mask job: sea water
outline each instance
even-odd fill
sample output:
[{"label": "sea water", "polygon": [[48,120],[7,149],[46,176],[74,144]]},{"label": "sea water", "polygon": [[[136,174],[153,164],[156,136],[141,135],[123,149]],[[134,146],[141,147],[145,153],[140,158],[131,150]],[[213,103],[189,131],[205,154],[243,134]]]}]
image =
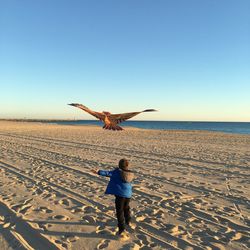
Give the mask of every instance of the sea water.
[{"label": "sea water", "polygon": [[[127,126],[141,128],[146,129],[169,130],[198,130],[213,131],[217,131],[229,133],[246,134],[250,134],[250,122],[207,122],[185,121],[130,121],[130,120],[122,123],[121,126],[126,128]],[[53,121],[53,123],[64,125],[94,125],[103,126],[103,123],[97,120],[77,120],[73,121]]]}]

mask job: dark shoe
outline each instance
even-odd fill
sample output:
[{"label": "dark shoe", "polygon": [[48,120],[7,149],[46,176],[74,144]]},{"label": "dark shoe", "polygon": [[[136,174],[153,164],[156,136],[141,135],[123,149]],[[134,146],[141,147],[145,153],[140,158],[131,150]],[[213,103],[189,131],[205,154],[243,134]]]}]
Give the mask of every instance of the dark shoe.
[{"label": "dark shoe", "polygon": [[122,241],[126,241],[130,239],[130,236],[128,232],[124,230],[119,236],[120,240]]},{"label": "dark shoe", "polygon": [[121,235],[124,231],[125,233],[125,229],[119,229],[117,233],[117,235]]}]

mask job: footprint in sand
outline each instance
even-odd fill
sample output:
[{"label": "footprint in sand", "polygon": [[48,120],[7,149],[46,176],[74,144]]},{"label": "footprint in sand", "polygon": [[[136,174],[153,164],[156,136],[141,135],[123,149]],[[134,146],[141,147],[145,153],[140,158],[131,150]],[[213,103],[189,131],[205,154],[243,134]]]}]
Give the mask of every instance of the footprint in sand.
[{"label": "footprint in sand", "polygon": [[103,226],[98,226],[96,227],[96,231],[94,231],[98,234],[105,235],[109,234],[107,235],[114,234],[111,230],[106,229],[106,227],[102,225]]},{"label": "footprint in sand", "polygon": [[11,227],[12,229],[15,228],[15,223],[10,221],[10,217],[8,216],[4,217],[6,216],[0,216],[0,225],[2,225],[2,227],[6,229],[6,228],[10,228]]},{"label": "footprint in sand", "polygon": [[74,207],[76,208],[72,208],[71,211],[73,213],[78,213],[83,212],[84,208],[85,207]]},{"label": "footprint in sand", "polygon": [[62,237],[63,240],[68,242],[69,243],[75,242],[80,238],[77,236],[75,236],[71,234],[66,234],[63,236]]},{"label": "footprint in sand", "polygon": [[175,236],[180,235],[185,233],[186,231],[184,227],[179,225],[167,224],[166,227],[167,233],[168,231],[171,235]]},{"label": "footprint in sand", "polygon": [[185,220],[188,225],[187,226],[188,228],[192,228],[196,226],[192,224],[196,223],[200,223],[200,220],[195,217],[191,217]]},{"label": "footprint in sand", "polygon": [[97,245],[97,249],[99,250],[100,249],[104,249],[108,247],[110,241],[108,240],[101,240],[101,242]]},{"label": "footprint in sand", "polygon": [[23,214],[27,214],[28,210],[32,209],[33,207],[32,205],[28,204],[27,203],[33,199],[28,199],[30,200],[27,200],[20,204],[13,205],[11,208],[11,209],[15,210],[15,211]]},{"label": "footprint in sand", "polygon": [[242,234],[238,232],[234,231],[231,231],[225,234],[225,235],[229,242],[230,241],[236,241],[241,239],[242,238]]},{"label": "footprint in sand", "polygon": [[70,200],[65,198],[63,200],[62,198],[59,202],[59,204],[67,206],[71,205],[70,204]]},{"label": "footprint in sand", "polygon": [[157,218],[164,218],[165,216],[164,212],[162,210],[158,209],[154,209],[153,212],[153,216]]},{"label": "footprint in sand", "polygon": [[51,218],[59,220],[65,220],[63,221],[68,220],[69,220],[69,217],[62,215],[56,215]]},{"label": "footprint in sand", "polygon": [[223,207],[223,210],[226,212],[231,213],[235,213],[235,208],[233,207],[234,208],[228,207]]},{"label": "footprint in sand", "polygon": [[96,209],[94,207],[90,206],[85,206],[84,208],[83,206],[84,212],[85,213],[95,213],[96,211]]},{"label": "footprint in sand", "polygon": [[144,242],[147,242],[148,241],[147,236],[141,234],[137,234],[136,237],[140,240]]},{"label": "footprint in sand", "polygon": [[48,231],[47,227],[48,227],[46,223],[44,222],[40,222],[36,224],[38,225],[38,227],[42,230],[46,232],[47,231]]},{"label": "footprint in sand", "polygon": [[151,243],[148,238],[148,237],[142,234],[137,234],[136,237],[138,240],[138,244],[140,247],[144,247],[149,245]]},{"label": "footprint in sand", "polygon": [[93,216],[86,215],[80,218],[82,219],[82,220],[86,222],[91,224],[95,224],[96,222],[96,218]]},{"label": "footprint in sand", "polygon": [[9,194],[2,194],[2,195],[4,201],[8,201],[8,202],[12,201],[12,198],[17,196],[17,194],[13,193]]},{"label": "footprint in sand", "polygon": [[14,228],[15,224],[16,223],[5,222],[7,223],[4,223],[2,227],[6,229],[7,228],[11,228],[9,227]]},{"label": "footprint in sand", "polygon": [[139,202],[144,205],[149,205],[150,203],[150,205],[154,202],[151,200],[147,199],[143,199]]},{"label": "footprint in sand", "polygon": [[44,213],[51,213],[54,211],[46,207],[41,206],[41,207],[38,208],[38,210]]},{"label": "footprint in sand", "polygon": [[4,216],[0,216],[0,224],[3,224],[5,220],[5,217]]},{"label": "footprint in sand", "polygon": [[7,197],[5,197],[4,196],[3,201],[11,202],[12,200]]},{"label": "footprint in sand", "polygon": [[33,191],[32,195],[39,195],[43,193],[43,190],[39,188],[35,187],[37,188],[33,188],[33,190],[31,191]]},{"label": "footprint in sand", "polygon": [[65,243],[59,240],[55,240],[55,242],[56,244],[61,246],[66,249],[68,249],[68,245]]},{"label": "footprint in sand", "polygon": [[25,215],[29,213],[29,211],[34,207],[31,205],[25,205],[27,206],[23,206],[18,212]]},{"label": "footprint in sand", "polygon": [[[54,198],[57,196],[50,193],[45,193],[42,195],[41,196],[43,199]],[[52,201],[54,199],[48,199]]]}]

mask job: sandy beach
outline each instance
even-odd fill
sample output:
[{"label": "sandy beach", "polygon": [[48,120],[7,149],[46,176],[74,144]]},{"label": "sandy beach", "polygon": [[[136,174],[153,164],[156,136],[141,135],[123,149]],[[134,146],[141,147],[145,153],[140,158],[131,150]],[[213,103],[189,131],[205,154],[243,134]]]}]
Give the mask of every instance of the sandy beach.
[{"label": "sandy beach", "polygon": [[[166,131],[129,128],[121,132],[105,131],[101,127],[87,126],[66,126],[51,124],[16,122],[0,121],[0,249],[72,249],[76,250],[87,249],[201,249],[250,249],[250,136],[202,131]],[[133,186],[133,197],[131,203],[133,217],[136,228],[130,232],[130,239],[123,241],[116,236],[116,221],[113,196],[103,194],[109,179],[92,174],[90,169],[99,169],[110,170],[116,167],[120,158],[127,158],[136,176]]]}]

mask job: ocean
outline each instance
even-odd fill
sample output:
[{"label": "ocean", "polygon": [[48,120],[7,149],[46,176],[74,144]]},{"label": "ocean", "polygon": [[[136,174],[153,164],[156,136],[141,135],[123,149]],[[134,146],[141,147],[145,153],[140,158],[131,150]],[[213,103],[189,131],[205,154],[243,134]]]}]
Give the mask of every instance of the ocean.
[{"label": "ocean", "polygon": [[[168,130],[197,130],[214,131],[218,131],[227,133],[246,134],[250,134],[250,122],[207,122],[185,121],[126,121],[121,124],[122,127],[128,127],[126,126],[141,128],[145,129]],[[53,121],[49,122],[63,125],[94,125],[103,126],[103,123],[97,120],[76,120],[74,121]]]}]

